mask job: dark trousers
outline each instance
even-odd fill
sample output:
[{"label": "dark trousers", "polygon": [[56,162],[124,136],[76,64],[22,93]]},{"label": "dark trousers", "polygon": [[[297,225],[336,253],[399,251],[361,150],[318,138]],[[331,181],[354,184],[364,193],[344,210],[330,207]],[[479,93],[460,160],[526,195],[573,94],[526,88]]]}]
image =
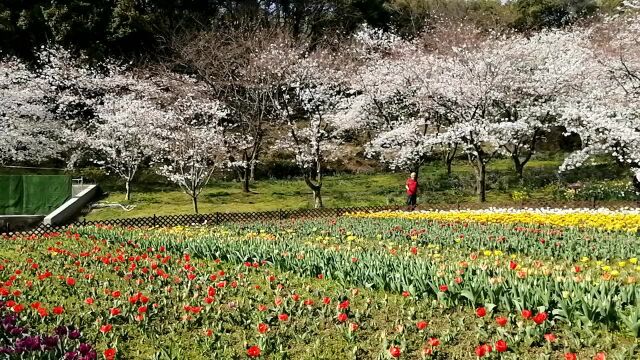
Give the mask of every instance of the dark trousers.
[{"label": "dark trousers", "polygon": [[407,195],[407,206],[412,210],[416,207],[417,201],[417,194],[410,194],[412,195]]}]

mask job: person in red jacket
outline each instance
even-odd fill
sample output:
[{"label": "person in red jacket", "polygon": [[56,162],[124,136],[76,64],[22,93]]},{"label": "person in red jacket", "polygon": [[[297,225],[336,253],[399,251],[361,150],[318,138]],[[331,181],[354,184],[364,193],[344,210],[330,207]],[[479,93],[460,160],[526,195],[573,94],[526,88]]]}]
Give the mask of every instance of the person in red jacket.
[{"label": "person in red jacket", "polygon": [[415,172],[412,172],[406,182],[405,186],[407,194],[407,204],[410,210],[414,210],[416,206],[417,200],[417,192],[418,188],[417,175]]}]

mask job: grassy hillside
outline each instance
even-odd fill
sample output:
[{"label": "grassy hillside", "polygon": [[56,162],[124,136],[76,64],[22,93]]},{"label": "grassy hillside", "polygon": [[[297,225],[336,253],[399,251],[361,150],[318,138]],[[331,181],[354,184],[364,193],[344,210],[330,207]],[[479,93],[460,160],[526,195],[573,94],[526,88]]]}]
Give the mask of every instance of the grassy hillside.
[{"label": "grassy hillside", "polygon": [[[524,196],[528,199],[543,200],[557,200],[563,184],[580,179],[584,181],[605,181],[618,178],[626,180],[622,171],[613,169],[585,169],[559,177],[557,171],[561,158],[545,159],[531,160],[525,172],[525,179],[521,181],[514,176],[511,163],[508,159],[496,160],[490,164],[488,178],[490,186],[488,193],[488,202],[503,202],[512,200],[513,196]],[[252,184],[252,193],[242,193],[239,183],[232,181],[212,181],[202,194],[199,201],[200,213],[219,212],[258,211],[306,208],[312,207],[312,194],[302,180],[261,180]],[[369,175],[340,175],[325,177],[323,189],[323,199],[325,207],[368,206],[394,204],[402,204],[404,200],[404,183],[407,173],[386,173]],[[473,169],[463,160],[454,163],[452,178],[447,177],[445,168],[439,163],[433,163],[421,169],[420,180],[421,186],[420,203],[449,203],[475,201]],[[177,189],[164,186],[153,187],[148,184],[138,184],[139,192],[135,187],[131,204],[136,206],[131,212],[113,208],[94,210],[86,216],[88,220],[129,217],[192,213],[191,199]],[[103,202],[126,204],[121,188],[110,186],[110,192]]]},{"label": "grassy hillside", "polygon": [[[587,167],[561,174],[557,172],[562,160],[562,154],[551,155],[541,154],[527,165],[524,179],[516,178],[510,159],[496,159],[489,164],[487,177],[488,187],[487,198],[489,202],[511,202],[514,197],[519,200],[564,200],[568,193],[567,184],[579,181],[586,185],[578,195],[580,200],[595,198],[599,200],[630,200],[634,195],[629,191],[628,176],[625,170],[604,161],[600,165]],[[133,194],[131,202],[124,201],[124,187],[115,176],[107,176],[96,169],[81,169],[71,174],[76,177],[82,175],[96,180],[108,194],[101,202],[135,205],[134,210],[128,211],[117,208],[95,209],[86,216],[87,220],[192,213],[191,199],[176,187],[149,171],[141,172],[133,185]],[[312,193],[300,178],[288,180],[260,180],[252,184],[252,193],[242,193],[240,183],[219,178],[210,182],[199,199],[200,213],[254,211],[307,208],[313,206]],[[404,204],[404,184],[407,174],[403,172],[389,172],[375,174],[326,176],[323,187],[323,199],[325,207],[375,206],[374,205]],[[475,182],[473,170],[466,160],[460,159],[454,163],[452,177],[447,176],[445,168],[441,162],[431,163],[421,169],[419,203],[450,203],[476,201],[474,192]],[[0,173],[52,173],[47,171],[0,169]]]}]

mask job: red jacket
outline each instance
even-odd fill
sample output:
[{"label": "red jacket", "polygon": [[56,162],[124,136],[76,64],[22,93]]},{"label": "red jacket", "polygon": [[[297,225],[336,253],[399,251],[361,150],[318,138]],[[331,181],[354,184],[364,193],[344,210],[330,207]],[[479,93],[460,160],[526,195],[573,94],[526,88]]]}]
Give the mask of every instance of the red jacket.
[{"label": "red jacket", "polygon": [[407,178],[406,186],[408,187],[407,191],[407,195],[413,195],[417,194],[418,183],[417,181],[410,178],[408,180]]}]

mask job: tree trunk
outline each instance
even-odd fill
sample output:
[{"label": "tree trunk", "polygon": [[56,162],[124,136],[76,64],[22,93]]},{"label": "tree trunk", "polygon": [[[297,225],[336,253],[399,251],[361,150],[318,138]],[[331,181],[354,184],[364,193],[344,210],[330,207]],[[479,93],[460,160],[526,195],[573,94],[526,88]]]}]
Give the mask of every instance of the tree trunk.
[{"label": "tree trunk", "polygon": [[477,186],[477,193],[479,202],[486,202],[486,165],[482,161],[478,161],[476,168]]},{"label": "tree trunk", "polygon": [[244,193],[248,193],[250,192],[249,183],[249,168],[245,166],[242,170],[242,180],[241,178],[242,184],[242,189]]},{"label": "tree trunk", "polygon": [[250,165],[250,181],[255,181],[255,161],[252,161]]},{"label": "tree trunk", "polygon": [[198,201],[196,196],[193,196],[192,199],[193,207],[193,211],[194,209],[195,214],[198,214]]},{"label": "tree trunk", "polygon": [[314,207],[317,208],[322,208],[323,206],[321,194],[321,188],[319,187],[316,188],[318,189],[313,189],[314,203]]},{"label": "tree trunk", "polygon": [[131,182],[130,180],[126,180],[125,186],[126,188],[126,201],[130,201],[131,199]]},{"label": "tree trunk", "polygon": [[447,172],[447,177],[451,177],[452,171],[452,163],[455,158],[457,151],[458,146],[456,143],[452,148],[448,148],[448,149],[445,153],[444,159],[445,161]]},{"label": "tree trunk", "polygon": [[316,184],[315,185],[311,179],[311,176],[307,174],[304,177],[305,182],[310,189],[312,190],[314,199],[314,207],[317,208],[322,208],[323,206],[321,195],[321,191],[322,185],[321,183]]},{"label": "tree trunk", "polygon": [[634,173],[632,176],[632,183],[634,187],[636,193],[639,194],[640,194],[640,181],[636,175]]},{"label": "tree trunk", "polygon": [[242,190],[245,194],[250,192],[249,185],[249,170],[248,157],[246,152],[247,151],[243,152],[243,167],[238,172],[240,180],[242,184]]},{"label": "tree trunk", "polygon": [[514,167],[518,177],[521,181],[523,178],[523,172],[525,164],[526,163],[521,162],[518,156],[512,156],[513,161],[514,163]]}]

